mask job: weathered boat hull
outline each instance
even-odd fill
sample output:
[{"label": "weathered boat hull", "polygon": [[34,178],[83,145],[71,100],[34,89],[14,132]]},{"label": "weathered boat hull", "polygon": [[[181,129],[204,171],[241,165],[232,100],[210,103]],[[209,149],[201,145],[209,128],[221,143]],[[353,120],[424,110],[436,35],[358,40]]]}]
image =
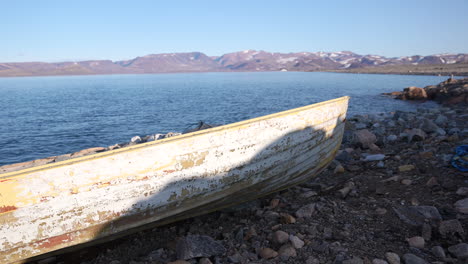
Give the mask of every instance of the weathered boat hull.
[{"label": "weathered boat hull", "polygon": [[319,173],[332,161],[341,142],[349,97],[343,97],[337,99],[224,126],[218,127],[157,141],[9,173],[0,174],[0,263],[19,262],[49,252],[87,243],[96,243],[152,225],[159,225],[202,214],[245,201],[300,183]]}]

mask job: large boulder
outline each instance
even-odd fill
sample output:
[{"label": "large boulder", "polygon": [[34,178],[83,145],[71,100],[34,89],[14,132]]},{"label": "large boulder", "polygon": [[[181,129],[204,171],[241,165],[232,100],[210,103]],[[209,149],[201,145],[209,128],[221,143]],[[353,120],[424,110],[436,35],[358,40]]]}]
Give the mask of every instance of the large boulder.
[{"label": "large boulder", "polygon": [[403,93],[398,96],[397,95],[397,99],[408,100],[426,100],[428,97],[426,91],[423,89],[425,88],[413,87],[409,87],[404,89]]}]

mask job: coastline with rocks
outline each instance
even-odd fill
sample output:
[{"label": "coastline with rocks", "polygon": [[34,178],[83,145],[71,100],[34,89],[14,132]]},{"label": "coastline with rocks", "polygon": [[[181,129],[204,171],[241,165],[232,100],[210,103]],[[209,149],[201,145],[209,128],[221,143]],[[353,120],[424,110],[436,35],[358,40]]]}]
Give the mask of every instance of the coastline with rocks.
[{"label": "coastline with rocks", "polygon": [[[348,118],[341,148],[332,165],[317,177],[299,185],[241,205],[131,235],[108,243],[45,259],[37,263],[107,263],[118,264],[169,263],[173,264],[246,263],[305,263],[309,264],[326,263],[360,264],[435,263],[468,263],[468,173],[459,171],[450,164],[456,147],[468,144],[468,114],[466,106],[466,84],[461,85],[462,95],[451,92],[461,80],[451,80],[435,86],[438,90],[433,97],[428,96],[430,88],[423,88],[426,93],[424,100],[442,98],[439,102],[448,105],[430,109],[418,109],[414,112],[397,112],[353,116]],[[159,138],[134,137],[129,145]],[[109,149],[81,151],[82,156]],[[403,91],[400,99],[408,98]],[[124,147],[127,143],[114,147]]]}]

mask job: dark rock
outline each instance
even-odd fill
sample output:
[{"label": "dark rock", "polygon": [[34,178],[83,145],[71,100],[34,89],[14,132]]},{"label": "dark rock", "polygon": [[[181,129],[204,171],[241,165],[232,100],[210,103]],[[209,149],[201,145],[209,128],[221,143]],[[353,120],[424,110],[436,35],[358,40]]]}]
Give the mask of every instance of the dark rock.
[{"label": "dark rock", "polygon": [[289,239],[289,234],[283,231],[279,230],[273,234],[273,242],[280,244],[282,244],[286,243]]},{"label": "dark rock", "polygon": [[417,128],[414,128],[410,129],[406,129],[405,132],[407,136],[408,140],[408,142],[415,141],[423,141],[426,137],[426,133],[422,130]]},{"label": "dark rock", "polygon": [[223,255],[226,251],[223,245],[219,242],[208,236],[200,235],[189,235],[179,240],[176,245],[176,254],[178,259],[182,259],[186,260],[198,257],[207,257]]},{"label": "dark rock", "polygon": [[398,254],[391,252],[386,252],[385,255],[386,260],[390,263],[388,264],[400,264],[400,258]]},{"label": "dark rock", "polygon": [[440,259],[442,259],[442,260],[446,258],[446,255],[444,249],[440,246],[436,246],[432,247],[431,251],[433,254],[435,256]]},{"label": "dark rock", "polygon": [[310,204],[306,205],[305,205],[295,212],[296,217],[301,218],[308,218],[312,216],[312,215],[315,211],[315,203]]},{"label": "dark rock", "polygon": [[278,251],[278,255],[281,257],[286,257],[286,259],[290,257],[296,257],[297,255],[296,249],[291,245],[289,244],[284,244],[286,245],[281,246],[279,250]]},{"label": "dark rock", "polygon": [[442,218],[439,212],[436,207],[430,206],[410,206],[406,207],[402,206],[403,207],[394,208],[394,210],[400,219],[401,220],[406,223],[413,226],[421,226],[427,220],[431,222],[438,222],[442,220]]},{"label": "dark rock", "polygon": [[468,214],[468,198],[464,198],[466,199],[458,200],[454,205],[454,206],[457,212],[464,214]]},{"label": "dark rock", "polygon": [[409,253],[403,255],[403,260],[405,264],[430,264],[427,261],[413,254]]},{"label": "dark rock", "polygon": [[372,145],[377,141],[377,138],[373,133],[366,129],[362,129],[354,132],[355,139],[355,143],[359,144],[363,147],[365,148],[369,148]]},{"label": "dark rock", "polygon": [[454,220],[450,220],[442,221],[439,226],[439,233],[445,238],[449,237],[458,236],[463,238],[464,236],[464,230],[461,224],[458,219],[452,219]]},{"label": "dark rock", "polygon": [[408,87],[403,90],[402,94],[401,94],[396,97],[397,99],[406,100],[424,100],[428,99],[427,93],[426,92],[424,88],[414,87]]},{"label": "dark rock", "polygon": [[425,223],[422,226],[421,236],[423,237],[425,241],[430,241],[432,237],[432,228],[429,224]]},{"label": "dark rock", "polygon": [[455,245],[448,248],[448,251],[457,258],[460,259],[467,259],[468,257],[468,244],[466,243],[462,243]]},{"label": "dark rock", "polygon": [[344,264],[362,264],[364,263],[362,259],[358,257],[354,257],[351,259],[345,260],[341,263]]},{"label": "dark rock", "polygon": [[264,258],[265,259],[276,258],[274,257],[278,256],[278,252],[270,248],[261,248],[259,252],[260,257]]}]

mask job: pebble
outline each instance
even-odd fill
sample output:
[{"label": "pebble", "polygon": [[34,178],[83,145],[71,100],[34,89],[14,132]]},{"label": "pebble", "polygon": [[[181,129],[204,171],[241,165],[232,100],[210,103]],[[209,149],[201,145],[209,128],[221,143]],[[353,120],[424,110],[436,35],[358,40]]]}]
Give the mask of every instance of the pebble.
[{"label": "pebble", "polygon": [[377,215],[383,215],[387,213],[387,210],[384,208],[377,208],[375,211]]},{"label": "pebble", "polygon": [[439,232],[444,238],[451,237],[452,237],[458,234],[461,237],[465,236],[464,235],[464,230],[460,221],[456,219],[451,219],[453,220],[446,220],[441,222],[439,226]]},{"label": "pebble", "polygon": [[468,198],[464,198],[466,199],[458,200],[454,205],[454,206],[457,212],[464,214],[468,214]]},{"label": "pebble", "polygon": [[311,204],[305,205],[295,212],[295,216],[299,218],[308,218],[312,216],[315,211],[315,203],[313,203]]},{"label": "pebble", "polygon": [[466,243],[461,243],[456,245],[448,247],[448,251],[457,258],[460,259],[467,259],[468,257],[468,244]]},{"label": "pebble", "polygon": [[345,168],[341,165],[337,165],[334,170],[335,175],[336,174],[343,173],[345,172]]},{"label": "pebble", "polygon": [[415,166],[413,165],[402,165],[398,167],[398,170],[401,172],[405,172],[410,171],[415,169]]},{"label": "pebble", "polygon": [[277,207],[279,205],[280,201],[280,200],[275,198],[274,200],[273,198],[270,202],[270,208],[273,209]]},{"label": "pebble", "polygon": [[403,260],[405,264],[430,264],[427,261],[413,254],[409,253],[403,255]]},{"label": "pebble", "polygon": [[392,135],[387,136],[387,138],[386,138],[388,142],[393,142],[397,140],[398,138],[398,136],[392,134]]},{"label": "pebble", "polygon": [[276,258],[274,257],[278,256],[278,252],[270,248],[262,248],[259,253],[260,257],[264,258],[265,259]]},{"label": "pebble", "polygon": [[320,260],[312,256],[309,256],[306,261],[305,264],[320,264]]},{"label": "pebble", "polygon": [[201,258],[198,262],[198,264],[213,264],[211,260],[208,258]]},{"label": "pebble", "polygon": [[372,260],[372,264],[388,264],[388,262],[384,260],[380,259],[376,259],[378,258]]},{"label": "pebble", "polygon": [[435,256],[440,259],[442,259],[442,260],[446,258],[446,255],[444,249],[440,246],[436,246],[432,247],[431,251],[433,254]]},{"label": "pebble", "polygon": [[409,245],[409,246],[414,247],[419,249],[423,249],[425,245],[425,241],[423,237],[419,236],[416,236],[412,237],[407,240]]},{"label": "pebble", "polygon": [[408,179],[404,179],[400,182],[404,185],[408,185],[407,186],[412,184],[412,180]]},{"label": "pebble", "polygon": [[400,258],[398,254],[391,252],[386,252],[385,255],[385,257],[389,264],[400,264]]},{"label": "pebble", "polygon": [[278,255],[281,257],[285,257],[287,258],[292,257],[296,257],[297,255],[296,249],[291,245],[290,244],[286,244],[282,246],[281,246],[279,250],[278,251]]},{"label": "pebble", "polygon": [[280,244],[282,244],[286,243],[289,239],[289,234],[283,231],[279,230],[277,231],[275,231],[273,237],[273,242]]},{"label": "pebble", "polygon": [[289,240],[294,248],[299,249],[303,247],[305,243],[298,237],[293,235],[290,235],[289,238]]},{"label": "pebble", "polygon": [[280,216],[280,222],[283,224],[292,224],[296,222],[296,220],[292,215],[285,213],[281,213]]},{"label": "pebble", "polygon": [[191,264],[190,262],[183,260],[177,260],[172,262],[166,263],[169,264]]},{"label": "pebble", "polygon": [[371,155],[367,155],[364,159],[364,161],[379,161],[384,160],[386,156],[383,154],[375,154]]},{"label": "pebble", "polygon": [[176,247],[176,254],[178,259],[182,259],[186,260],[198,257],[208,257],[222,255],[226,252],[226,250],[223,245],[219,242],[208,236],[202,235],[189,235],[182,238],[177,242]]},{"label": "pebble", "polygon": [[131,138],[130,142],[133,143],[141,143],[142,141],[141,137],[139,136],[135,136]]},{"label": "pebble", "polygon": [[464,196],[468,196],[468,187],[461,187],[457,189],[456,194],[459,195]]},{"label": "pebble", "polygon": [[342,261],[342,264],[362,264],[364,263],[362,259],[358,257],[352,257],[354,258]]}]

